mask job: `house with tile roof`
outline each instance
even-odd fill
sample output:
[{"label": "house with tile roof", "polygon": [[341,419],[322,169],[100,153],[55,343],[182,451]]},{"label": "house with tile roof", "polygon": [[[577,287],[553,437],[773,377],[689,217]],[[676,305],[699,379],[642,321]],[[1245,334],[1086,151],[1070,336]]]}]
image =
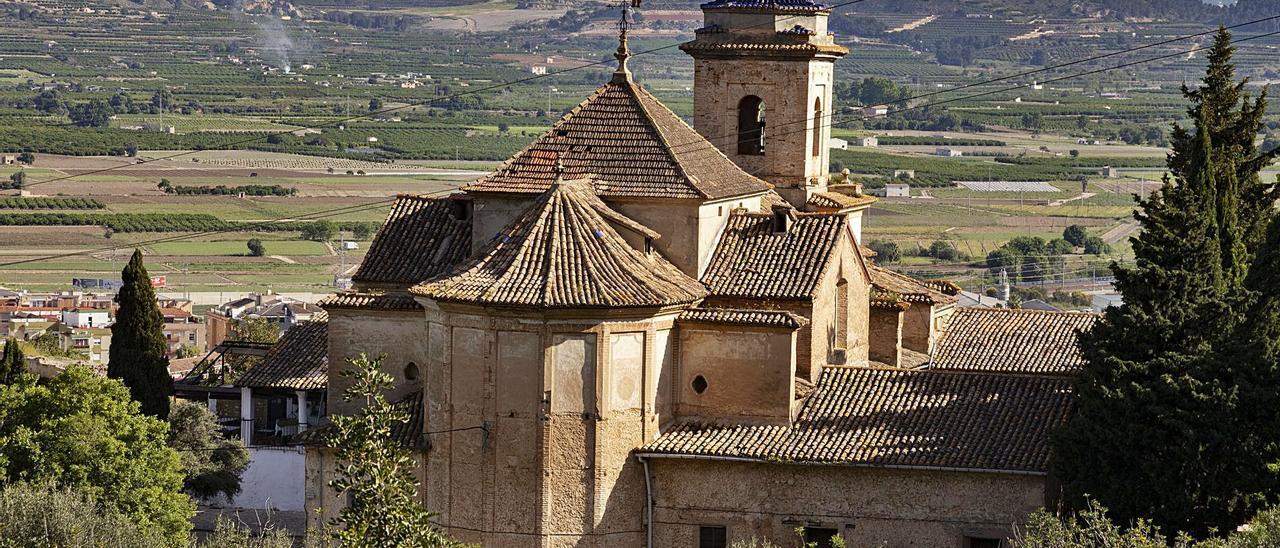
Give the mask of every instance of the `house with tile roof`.
[{"label": "house with tile roof", "polygon": [[[689,126],[631,78],[625,21],[612,77],[524,150],[493,172],[449,197],[400,197],[353,278],[355,289],[324,300],[329,413],[354,413],[359,403],[342,401],[344,363],[361,354],[378,357],[396,385],[387,395],[413,417],[393,438],[415,454],[422,502],[452,537],[486,546],[724,546],[753,537],[789,539],[797,526],[822,547],[836,533],[858,546],[987,546],[1007,536],[1031,511],[1051,503],[1048,436],[1070,411],[1073,337],[1084,319],[999,311],[989,318],[956,309],[958,286],[922,281],[881,268],[861,245],[861,214],[873,201],[856,185],[829,185],[826,172],[833,63],[847,52],[825,28],[829,10],[812,0],[715,0],[703,5],[706,25],[682,48],[696,60],[694,126]],[[340,510],[346,499],[327,486],[335,465],[320,428],[307,434],[307,513],[317,525]]]}]

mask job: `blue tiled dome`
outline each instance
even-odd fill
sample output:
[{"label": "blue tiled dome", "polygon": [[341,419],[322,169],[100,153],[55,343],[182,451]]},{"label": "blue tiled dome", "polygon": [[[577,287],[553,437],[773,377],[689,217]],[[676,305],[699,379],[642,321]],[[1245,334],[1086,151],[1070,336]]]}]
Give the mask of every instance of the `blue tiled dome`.
[{"label": "blue tiled dome", "polygon": [[740,8],[750,8],[805,11],[827,9],[826,4],[813,0],[714,0],[701,5],[701,9]]}]

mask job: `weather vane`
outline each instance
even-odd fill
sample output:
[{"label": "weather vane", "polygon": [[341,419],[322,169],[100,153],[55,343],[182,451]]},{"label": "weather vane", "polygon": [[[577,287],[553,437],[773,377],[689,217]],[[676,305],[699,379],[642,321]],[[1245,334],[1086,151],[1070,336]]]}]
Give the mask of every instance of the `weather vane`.
[{"label": "weather vane", "polygon": [[615,79],[626,79],[629,72],[627,65],[627,61],[631,55],[629,51],[628,42],[628,31],[630,27],[630,10],[641,6],[641,0],[621,0],[621,17],[618,25],[619,31],[619,45],[614,57],[618,60],[618,67],[615,73]]}]

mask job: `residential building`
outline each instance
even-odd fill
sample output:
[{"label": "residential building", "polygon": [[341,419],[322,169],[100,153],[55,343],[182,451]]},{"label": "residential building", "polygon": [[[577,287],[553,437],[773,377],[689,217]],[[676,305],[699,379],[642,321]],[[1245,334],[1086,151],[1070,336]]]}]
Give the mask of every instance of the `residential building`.
[{"label": "residential building", "polygon": [[911,197],[911,188],[909,184],[903,183],[887,183],[885,186],[885,196],[889,198],[907,198]]}]

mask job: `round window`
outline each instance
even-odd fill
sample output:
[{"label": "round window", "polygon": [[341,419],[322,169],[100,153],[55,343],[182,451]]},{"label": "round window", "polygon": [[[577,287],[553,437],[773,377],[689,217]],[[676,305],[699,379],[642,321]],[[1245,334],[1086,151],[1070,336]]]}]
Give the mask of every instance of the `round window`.
[{"label": "round window", "polygon": [[708,383],[705,378],[701,375],[697,375],[692,382],[692,387],[696,393],[701,394],[707,389]]}]

